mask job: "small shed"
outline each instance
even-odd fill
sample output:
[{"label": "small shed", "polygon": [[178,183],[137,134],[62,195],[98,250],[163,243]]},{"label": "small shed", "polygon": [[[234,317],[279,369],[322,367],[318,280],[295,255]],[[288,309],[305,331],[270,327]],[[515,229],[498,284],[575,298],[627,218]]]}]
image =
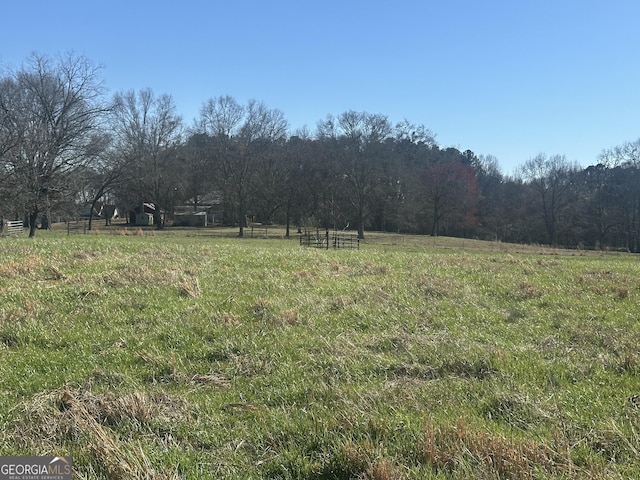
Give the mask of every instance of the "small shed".
[{"label": "small shed", "polygon": [[136,226],[148,226],[153,225],[154,215],[156,211],[156,206],[152,203],[142,203],[142,204],[129,211],[129,223]]},{"label": "small shed", "polygon": [[154,218],[153,214],[147,213],[138,213],[137,215],[136,213],[134,225],[137,226],[152,226],[154,223]]}]

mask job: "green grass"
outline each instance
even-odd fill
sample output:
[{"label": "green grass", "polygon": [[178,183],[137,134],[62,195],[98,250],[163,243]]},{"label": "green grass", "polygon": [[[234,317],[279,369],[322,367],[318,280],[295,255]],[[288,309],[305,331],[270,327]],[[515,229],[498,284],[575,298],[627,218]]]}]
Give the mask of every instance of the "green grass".
[{"label": "green grass", "polygon": [[637,256],[528,249],[468,241],[466,245],[428,238],[373,237],[357,251],[303,249],[294,241],[161,234],[155,236],[93,235],[68,237],[46,232],[36,239],[0,239],[0,455],[73,454],[77,478],[313,478],[317,479],[574,478],[639,478],[640,424],[639,265]]}]

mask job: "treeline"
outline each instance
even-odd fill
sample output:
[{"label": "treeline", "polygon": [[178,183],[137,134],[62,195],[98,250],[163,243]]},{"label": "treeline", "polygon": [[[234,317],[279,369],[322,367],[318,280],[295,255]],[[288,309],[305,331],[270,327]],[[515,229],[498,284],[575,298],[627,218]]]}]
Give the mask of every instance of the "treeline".
[{"label": "treeline", "polygon": [[299,226],[357,230],[360,237],[368,230],[469,237],[513,242],[623,249],[638,252],[640,224],[640,140],[603,151],[597,164],[583,169],[560,155],[540,155],[525,162],[514,177],[503,175],[495,158],[453,148],[441,148],[428,128],[405,121],[393,125],[386,115],[349,111],[320,120],[315,129],[291,133],[283,112],[252,100],[243,105],[230,96],[215,97],[203,102],[198,120],[186,127],[170,95],[158,95],[149,90],[119,92],[108,98],[103,91],[98,69],[87,58],[70,55],[54,58],[35,55],[18,70],[8,71],[0,79],[0,213],[4,219],[25,218],[34,236],[39,219],[78,214],[83,205],[106,201],[126,210],[145,202],[156,204],[156,226],[163,228],[162,210],[170,215],[176,205],[191,205],[194,209],[211,202],[218,204],[224,225],[236,225],[241,236],[246,219],[284,224],[288,230]]}]

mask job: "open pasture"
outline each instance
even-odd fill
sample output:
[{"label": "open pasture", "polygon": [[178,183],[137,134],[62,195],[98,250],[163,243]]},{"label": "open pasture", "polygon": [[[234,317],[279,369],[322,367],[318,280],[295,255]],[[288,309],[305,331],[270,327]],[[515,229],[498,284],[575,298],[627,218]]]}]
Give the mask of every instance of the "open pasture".
[{"label": "open pasture", "polygon": [[34,240],[8,238],[0,240],[0,455],[73,455],[76,478],[147,479],[175,478],[286,479],[640,478],[640,265],[638,256],[503,248],[492,244],[485,250],[477,243],[447,247],[444,240],[369,242],[352,251],[304,249],[295,241],[171,235],[63,235],[47,232]]}]

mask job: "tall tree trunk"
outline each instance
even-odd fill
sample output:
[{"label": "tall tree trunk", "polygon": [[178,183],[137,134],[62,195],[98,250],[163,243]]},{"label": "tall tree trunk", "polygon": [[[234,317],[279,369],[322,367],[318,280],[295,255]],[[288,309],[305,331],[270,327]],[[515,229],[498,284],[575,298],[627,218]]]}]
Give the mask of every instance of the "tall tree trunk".
[{"label": "tall tree trunk", "polygon": [[153,216],[155,225],[157,230],[162,230],[164,227],[164,223],[162,217],[162,215],[156,203],[156,209],[154,212]]},{"label": "tall tree trunk", "polygon": [[238,220],[239,228],[238,237],[243,237],[244,233],[244,226],[246,219],[246,213],[244,207],[244,203],[242,199],[243,198],[241,198],[238,204]]},{"label": "tall tree trunk", "polygon": [[34,212],[33,210],[29,215],[29,238],[31,238],[35,237],[36,230],[37,226],[37,221],[38,213],[37,208]]},{"label": "tall tree trunk", "polygon": [[[358,213],[358,229],[357,238],[359,239],[364,240],[364,207],[362,204],[363,202],[361,201],[359,206]],[[334,227],[335,229],[335,224]]]},{"label": "tall tree trunk", "polygon": [[287,200],[286,213],[286,230],[285,237],[289,239],[290,233],[290,218],[291,202]]},{"label": "tall tree trunk", "polygon": [[438,236],[439,232],[439,216],[440,216],[438,207],[437,202],[434,202],[433,214],[433,218],[431,232],[431,236]]},{"label": "tall tree trunk", "polygon": [[96,202],[97,204],[98,198],[96,197],[95,196],[91,204],[89,216],[88,227],[87,229],[90,231],[92,230],[93,213],[95,208]]}]

